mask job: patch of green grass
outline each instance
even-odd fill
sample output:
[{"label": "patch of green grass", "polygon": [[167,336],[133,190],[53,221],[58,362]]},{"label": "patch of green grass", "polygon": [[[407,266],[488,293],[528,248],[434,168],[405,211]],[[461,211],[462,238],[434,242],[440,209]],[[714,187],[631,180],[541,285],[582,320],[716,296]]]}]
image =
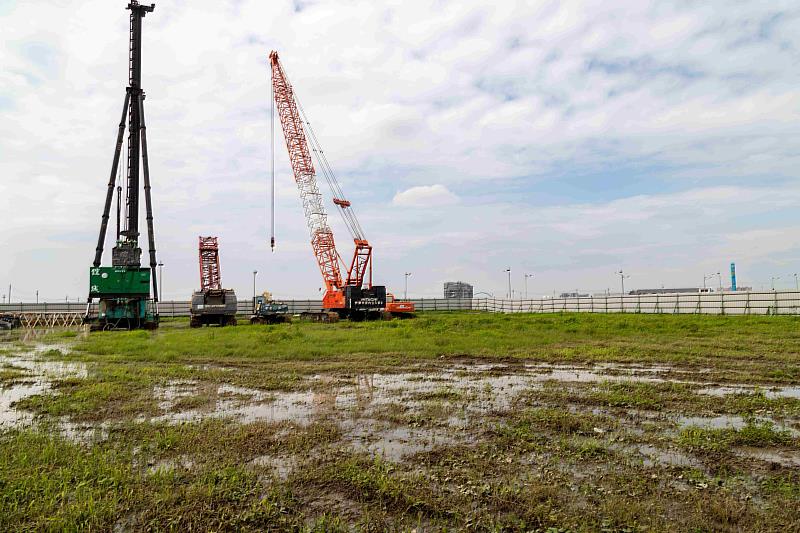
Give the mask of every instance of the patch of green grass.
[{"label": "patch of green grass", "polygon": [[434,400],[454,402],[461,400],[465,397],[465,393],[452,386],[441,386],[434,390],[426,392],[422,392],[415,394],[414,399],[421,401],[429,401]]},{"label": "patch of green grass", "polygon": [[753,415],[760,412],[765,412],[769,411],[786,415],[800,415],[800,399],[786,397],[768,398],[764,392],[758,390],[752,393],[746,393],[727,395],[724,396],[723,405],[717,407],[723,409],[727,412],[739,413],[749,415]]},{"label": "patch of green grass", "polygon": [[54,391],[25,398],[17,403],[18,408],[56,417],[68,416],[75,420],[86,421],[93,421],[117,418],[124,416],[132,417],[138,414],[156,411],[154,399],[141,388],[136,388],[123,383],[96,378],[67,378],[55,383]]},{"label": "patch of green grass", "polygon": [[[764,374],[774,371],[776,361],[792,363],[800,354],[800,320],[796,317],[744,317],[677,315],[513,314],[469,312],[422,313],[415,320],[324,324],[303,322],[268,326],[241,325],[234,328],[166,328],[153,332],[97,332],[78,342],[75,349],[87,359],[114,357],[127,361],[202,362],[212,360],[218,363],[256,360],[276,362],[323,362],[333,360],[357,361],[364,367],[393,364],[403,360],[466,355],[487,358],[523,358],[557,361],[651,361],[702,364],[712,361],[734,372]],[[773,375],[769,378],[783,381],[783,376]]]},{"label": "patch of green grass", "polygon": [[135,476],[131,468],[131,457],[129,453],[102,450],[98,448],[85,449],[57,438],[27,431],[14,431],[0,435],[0,446],[4,452],[0,454],[0,529],[7,531],[19,529],[42,530],[83,530],[108,528],[130,502],[130,491]]},{"label": "patch of green grass", "polygon": [[702,428],[695,426],[687,427],[680,432],[677,441],[680,445],[691,450],[708,453],[720,453],[729,451],[732,446],[750,446],[761,447],[787,445],[792,444],[794,440],[788,431],[777,429],[772,422],[748,420],[747,424],[740,429],[727,428],[719,429]]},{"label": "patch of green grass", "polygon": [[587,399],[594,403],[615,407],[626,407],[651,410],[660,410],[675,403],[683,404],[688,402],[694,394],[690,385],[682,383],[670,382],[658,383],[627,381],[607,381],[600,384],[595,392],[587,395]]},{"label": "patch of green grass", "polygon": [[612,453],[606,444],[602,441],[596,438],[588,437],[572,437],[561,441],[561,446],[571,454],[583,459],[594,459],[607,456]]},{"label": "patch of green grass", "polygon": [[611,421],[605,418],[586,413],[575,413],[557,408],[536,408],[526,410],[513,416],[505,423],[499,424],[494,431],[498,438],[498,445],[505,447],[518,448],[527,448],[545,443],[551,440],[553,433],[563,436],[590,436],[596,434],[595,427],[599,430],[610,425]]},{"label": "patch of green grass", "polygon": [[412,514],[419,513],[433,517],[442,516],[442,511],[438,501],[425,491],[425,480],[418,475],[406,473],[399,475],[395,472],[395,466],[391,463],[383,461],[380,457],[370,458],[360,455],[344,455],[324,462],[311,469],[302,471],[294,477],[295,481],[325,486],[339,490],[355,501],[377,506],[381,508],[386,507]]},{"label": "patch of green grass", "polygon": [[23,368],[18,367],[11,365],[6,364],[0,367],[0,384],[12,382],[16,381],[25,377],[29,375],[27,371]]},{"label": "patch of green grass", "polygon": [[767,477],[761,481],[761,486],[764,491],[770,494],[774,494],[795,501],[800,501],[800,473],[796,472],[775,476]]}]

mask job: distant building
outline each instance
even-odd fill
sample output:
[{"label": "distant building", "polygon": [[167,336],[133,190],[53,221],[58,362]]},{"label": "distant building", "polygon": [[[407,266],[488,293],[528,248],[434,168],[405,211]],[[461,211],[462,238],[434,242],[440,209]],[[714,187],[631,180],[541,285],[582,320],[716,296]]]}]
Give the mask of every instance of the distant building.
[{"label": "distant building", "polygon": [[590,294],[586,293],[572,292],[564,292],[559,295],[559,298],[577,298],[590,297]]},{"label": "distant building", "polygon": [[[701,287],[697,288],[672,288],[650,289],[643,289],[633,290],[628,293],[630,295],[643,295],[666,294],[689,294],[693,293],[697,294],[716,293],[720,293],[720,288],[708,287]],[[752,291],[752,287],[738,286],[735,291],[729,287],[722,287],[721,292],[747,292]]]},{"label": "distant building", "polygon": [[631,291],[627,294],[632,295],[664,294],[689,293],[714,292],[712,288],[698,288],[671,288],[649,289],[640,289]]},{"label": "distant building", "polygon": [[473,286],[467,283],[461,282],[444,282],[444,298],[453,299],[473,299]]}]

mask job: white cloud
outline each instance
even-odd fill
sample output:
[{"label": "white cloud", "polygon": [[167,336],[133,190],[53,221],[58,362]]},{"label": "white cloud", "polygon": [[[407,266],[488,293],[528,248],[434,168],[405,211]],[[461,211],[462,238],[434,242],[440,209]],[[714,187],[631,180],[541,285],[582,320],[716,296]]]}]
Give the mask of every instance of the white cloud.
[{"label": "white cloud", "polygon": [[426,186],[418,186],[410,188],[395,195],[392,201],[394,205],[404,207],[433,207],[451,205],[458,202],[458,197],[441,184]]},{"label": "white cloud", "polygon": [[[280,132],[277,136],[278,252],[267,253],[266,191],[269,165],[269,90],[266,54],[277,49],[319,137],[376,250],[376,280],[401,283],[403,269],[415,270],[416,290],[438,291],[438,277],[453,274],[491,284],[496,260],[550,270],[550,283],[603,286],[611,263],[637,265],[655,277],[667,267],[690,271],[742,248],[730,235],[798,226],[797,218],[776,220],[768,209],[787,210],[800,164],[799,6],[795,0],[690,3],[621,1],[441,2],[308,1],[299,12],[291,0],[214,2],[197,9],[187,1],[161,2],[144,23],[144,73],[157,244],[165,270],[168,297],[185,298],[196,284],[196,235],[221,235],[224,281],[248,289],[255,268],[265,288],[282,288],[283,296],[315,296],[319,278]],[[127,74],[127,13],[122,3],[92,0],[81,2],[14,2],[0,11],[0,219],[8,230],[0,238],[0,278],[21,287],[44,283],[43,295],[85,294],[85,269],[92,257]],[[641,167],[636,190],[603,191],[600,186],[560,189],[558,176],[613,174],[632,161]],[[749,268],[765,277],[773,255],[792,260],[800,251],[789,236],[770,233],[776,245],[747,252]],[[47,276],[33,275],[42,260],[36,249],[54,256]],[[343,257],[349,254],[345,232],[331,216]],[[528,189],[548,179],[548,197],[528,194]],[[670,186],[652,185],[652,166]],[[408,206],[437,206],[433,211],[401,209]]]}]

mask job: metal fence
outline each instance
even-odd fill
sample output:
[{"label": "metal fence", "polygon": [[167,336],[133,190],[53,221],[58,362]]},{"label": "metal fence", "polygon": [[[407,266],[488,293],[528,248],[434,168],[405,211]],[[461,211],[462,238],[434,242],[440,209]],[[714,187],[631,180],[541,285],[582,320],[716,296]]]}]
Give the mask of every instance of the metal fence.
[{"label": "metal fence", "polygon": [[678,314],[755,315],[800,315],[800,291],[769,291],[767,292],[730,292],[599,296],[509,300],[488,298],[473,301],[473,308],[493,312],[514,312],[545,313],[568,312]]},{"label": "metal fence", "polygon": [[[625,295],[507,300],[494,298],[454,299],[435,298],[429,299],[411,299],[418,311],[456,311],[471,310],[493,312],[555,313],[562,312],[695,314],[764,315],[800,315],[800,291],[767,291],[763,292],[737,292]],[[86,303],[72,302],[23,303],[0,304],[0,312],[23,313],[86,313]],[[159,312],[162,317],[184,317],[189,315],[190,301],[166,301],[159,303]],[[284,300],[292,313],[321,310],[321,300]],[[239,300],[238,305],[238,314],[247,315],[252,312],[252,300]]]}]

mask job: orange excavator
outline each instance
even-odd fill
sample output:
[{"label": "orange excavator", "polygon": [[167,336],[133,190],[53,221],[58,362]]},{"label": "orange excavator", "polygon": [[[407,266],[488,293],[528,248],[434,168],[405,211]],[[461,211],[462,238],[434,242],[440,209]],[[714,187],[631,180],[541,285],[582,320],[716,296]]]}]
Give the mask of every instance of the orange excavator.
[{"label": "orange excavator", "polygon": [[[360,319],[390,316],[408,317],[413,315],[415,310],[413,302],[396,300],[392,294],[386,292],[386,286],[372,284],[372,247],[367,240],[355,214],[350,201],[346,199],[314,132],[295,96],[292,87],[275,51],[268,55],[272,73],[273,109],[273,154],[274,150],[274,113],[277,109],[294,176],[300,195],[310,235],[312,249],[321,272],[326,289],[323,298],[323,307],[326,312],[336,313],[343,318]],[[333,231],[329,226],[322,196],[317,185],[316,172],[312,158],[312,151],[322,173],[329,185],[333,194],[333,202],[340,213],[354,241],[355,250],[348,268],[336,249]],[[275,250],[274,222],[271,246]],[[274,159],[273,155],[273,198],[274,194]],[[346,268],[347,277],[343,278],[342,271]]]}]

